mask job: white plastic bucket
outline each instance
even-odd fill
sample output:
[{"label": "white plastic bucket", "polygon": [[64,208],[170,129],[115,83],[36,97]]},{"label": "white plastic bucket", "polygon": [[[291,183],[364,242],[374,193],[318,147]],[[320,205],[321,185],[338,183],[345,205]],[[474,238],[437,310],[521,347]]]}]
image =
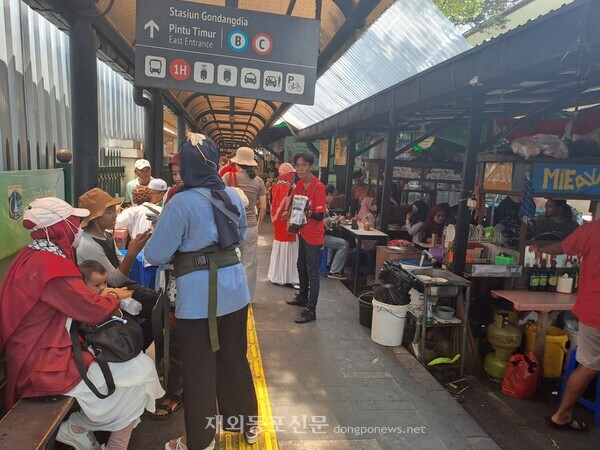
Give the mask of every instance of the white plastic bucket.
[{"label": "white plastic bucket", "polygon": [[383,303],[373,299],[372,303],[373,307],[372,325],[371,332],[371,339],[378,344],[386,346],[397,346],[401,345],[404,331],[406,316],[408,309],[408,305],[392,305]]}]

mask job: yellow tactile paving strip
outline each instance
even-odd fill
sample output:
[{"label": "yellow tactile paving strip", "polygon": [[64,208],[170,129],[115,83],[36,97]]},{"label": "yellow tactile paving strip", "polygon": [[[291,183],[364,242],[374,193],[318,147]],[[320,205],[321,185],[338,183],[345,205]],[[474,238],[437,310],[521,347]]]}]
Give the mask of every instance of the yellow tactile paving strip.
[{"label": "yellow tactile paving strip", "polygon": [[247,331],[248,345],[248,351],[247,356],[252,373],[258,402],[258,412],[259,418],[258,422],[263,430],[260,435],[256,444],[252,445],[248,445],[242,435],[238,433],[230,433],[222,431],[220,435],[219,450],[278,450],[278,445],[277,438],[273,421],[269,395],[263,367],[261,354],[257,335],[255,327],[252,305],[250,305],[248,311]]}]

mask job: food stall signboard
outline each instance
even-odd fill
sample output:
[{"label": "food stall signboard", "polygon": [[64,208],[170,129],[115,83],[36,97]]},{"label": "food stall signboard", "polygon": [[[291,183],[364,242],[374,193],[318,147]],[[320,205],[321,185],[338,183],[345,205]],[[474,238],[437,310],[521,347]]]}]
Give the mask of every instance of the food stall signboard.
[{"label": "food stall signboard", "polygon": [[395,166],[397,167],[393,167],[393,178],[420,179],[421,175],[421,170],[416,168],[408,167],[401,167]]},{"label": "food stall signboard", "polygon": [[533,173],[532,181],[534,193],[538,195],[553,194],[560,194],[564,195],[573,194],[579,194],[600,196],[600,165],[592,165],[561,163],[535,163]]},{"label": "food stall signboard", "polygon": [[502,162],[504,163],[488,163],[485,165],[484,184],[483,186],[485,191],[492,191],[496,190],[501,191],[512,191],[513,164],[509,162],[508,163]]},{"label": "food stall signboard", "polygon": [[462,180],[462,175],[460,171],[454,169],[442,168],[430,168],[425,173],[425,179],[430,180],[460,181]]}]

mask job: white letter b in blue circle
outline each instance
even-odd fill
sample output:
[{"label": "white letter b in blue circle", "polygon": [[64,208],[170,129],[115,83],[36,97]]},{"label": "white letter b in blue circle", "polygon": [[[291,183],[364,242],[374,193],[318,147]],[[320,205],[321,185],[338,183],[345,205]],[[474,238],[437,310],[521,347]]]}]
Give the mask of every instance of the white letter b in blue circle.
[{"label": "white letter b in blue circle", "polygon": [[236,52],[240,52],[244,51],[247,47],[249,41],[247,35],[243,31],[237,30],[233,30],[228,36],[228,44],[231,49]]}]

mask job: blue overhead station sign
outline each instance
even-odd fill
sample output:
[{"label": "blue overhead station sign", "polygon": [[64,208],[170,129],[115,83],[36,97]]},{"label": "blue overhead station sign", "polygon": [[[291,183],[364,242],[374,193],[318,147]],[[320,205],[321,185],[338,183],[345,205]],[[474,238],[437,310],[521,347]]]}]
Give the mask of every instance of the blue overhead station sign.
[{"label": "blue overhead station sign", "polygon": [[293,17],[173,0],[137,0],[136,12],[135,81],[138,86],[165,88],[229,96],[255,98],[301,104],[314,104],[320,21]]}]

